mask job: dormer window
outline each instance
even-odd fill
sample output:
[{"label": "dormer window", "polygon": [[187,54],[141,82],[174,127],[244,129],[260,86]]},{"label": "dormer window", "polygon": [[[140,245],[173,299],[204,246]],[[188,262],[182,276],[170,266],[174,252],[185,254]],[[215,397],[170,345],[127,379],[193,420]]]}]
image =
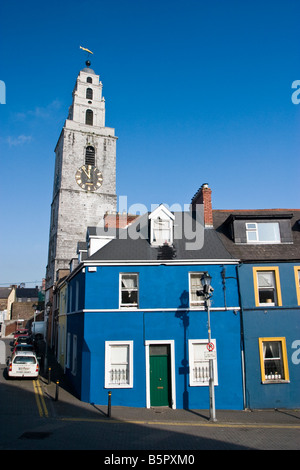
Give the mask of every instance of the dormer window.
[{"label": "dormer window", "polygon": [[161,205],[151,213],[149,217],[150,221],[150,243],[155,246],[161,246],[165,244],[171,245],[173,242],[173,234],[174,216],[165,206]]},{"label": "dormer window", "polygon": [[291,226],[291,220],[294,214],[290,212],[280,212],[277,210],[269,210],[246,211],[243,213],[233,212],[227,220],[234,243],[239,244],[257,245],[262,244],[293,244],[293,236]]},{"label": "dormer window", "polygon": [[280,237],[279,224],[278,222],[262,223],[250,222],[246,224],[246,229],[247,243],[280,243],[281,241]]},{"label": "dormer window", "polygon": [[166,243],[170,244],[172,239],[171,232],[171,225],[169,220],[163,220],[159,217],[155,220],[153,220],[152,225],[152,242],[155,244],[162,245]]}]

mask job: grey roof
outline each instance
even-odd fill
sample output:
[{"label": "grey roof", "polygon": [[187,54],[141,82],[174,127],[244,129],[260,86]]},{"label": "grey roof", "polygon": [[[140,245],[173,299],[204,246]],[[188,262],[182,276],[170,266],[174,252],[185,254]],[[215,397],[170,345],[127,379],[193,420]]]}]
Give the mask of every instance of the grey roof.
[{"label": "grey roof", "polygon": [[87,251],[87,243],[82,241],[80,242],[78,242],[77,247],[77,252],[82,251]]},{"label": "grey roof", "polygon": [[9,295],[12,289],[11,287],[0,287],[0,298],[3,299],[8,298]]},{"label": "grey roof", "polygon": [[[217,260],[224,259],[233,260],[233,256],[230,254],[221,241],[217,232],[213,229],[204,229],[203,225],[199,221],[195,221],[194,217],[185,219],[183,217],[183,213],[175,212],[175,230],[173,245],[173,249],[165,247],[155,247],[150,245],[149,238],[149,231],[148,214],[139,217],[126,229],[115,230],[116,238],[112,240],[98,251],[88,258],[88,261],[98,261],[119,260],[150,261],[166,259],[185,260]],[[189,249],[187,244],[193,242],[186,234],[185,228],[193,222],[193,231],[199,230],[199,237],[198,241],[204,241],[195,249]],[[89,233],[100,235],[105,233],[104,229],[98,229]],[[179,224],[182,230],[177,231]]]},{"label": "grey roof", "polygon": [[38,297],[38,288],[17,288],[16,291],[16,297],[19,298],[34,298]]},{"label": "grey roof", "polygon": [[94,70],[88,67],[84,67],[86,68],[82,69],[82,71],[87,73],[94,74],[95,74]]},{"label": "grey roof", "polygon": [[[233,257],[246,261],[256,261],[281,260],[283,261],[300,260],[300,209],[270,209],[268,210],[214,210],[213,215],[214,227],[227,250],[231,253]],[[232,235],[232,223],[234,219],[245,220],[261,220],[265,219],[281,220],[285,218],[290,225],[291,232],[290,233],[291,237],[289,243],[267,244],[238,244],[234,242]]]}]

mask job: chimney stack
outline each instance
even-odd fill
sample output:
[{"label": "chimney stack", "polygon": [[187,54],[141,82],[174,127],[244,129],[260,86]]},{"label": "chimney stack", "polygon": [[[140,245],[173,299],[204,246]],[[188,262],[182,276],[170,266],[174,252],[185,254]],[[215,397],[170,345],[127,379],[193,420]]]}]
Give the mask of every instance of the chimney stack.
[{"label": "chimney stack", "polygon": [[212,192],[207,183],[202,184],[202,185],[194,196],[191,202],[192,206],[192,210],[196,210],[196,205],[199,204],[203,204],[204,206],[204,223],[206,228],[212,228],[213,226],[213,215],[212,211],[211,192]]}]

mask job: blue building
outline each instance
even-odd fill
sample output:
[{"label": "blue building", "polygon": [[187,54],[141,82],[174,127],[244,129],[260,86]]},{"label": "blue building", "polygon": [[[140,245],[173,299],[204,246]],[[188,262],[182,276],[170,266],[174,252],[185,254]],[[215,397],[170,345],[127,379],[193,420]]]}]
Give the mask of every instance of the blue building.
[{"label": "blue building", "polygon": [[[211,224],[211,204],[203,212],[203,196],[210,198],[210,190],[205,184],[194,197],[193,212],[172,212],[162,204],[151,213],[140,216],[127,228],[120,229],[88,228],[87,233],[86,253],[81,243],[81,256],[79,264],[69,275],[68,284],[66,371],[80,399],[86,402],[101,404],[107,404],[108,391],[112,392],[113,405],[141,407],[168,406],[172,408],[209,409],[208,320],[201,282],[202,273],[210,273],[214,290],[211,303],[211,335],[214,353],[214,373],[216,409],[243,409],[244,405],[242,356],[241,351],[241,317],[237,279],[238,260],[226,249]],[[227,272],[224,285],[224,268]]]},{"label": "blue building", "polygon": [[241,260],[238,270],[238,275],[242,315],[245,373],[245,387],[246,407],[254,409],[265,408],[299,408],[300,404],[300,243],[300,210],[251,210],[247,211],[214,211],[214,225],[223,243],[232,256]]}]

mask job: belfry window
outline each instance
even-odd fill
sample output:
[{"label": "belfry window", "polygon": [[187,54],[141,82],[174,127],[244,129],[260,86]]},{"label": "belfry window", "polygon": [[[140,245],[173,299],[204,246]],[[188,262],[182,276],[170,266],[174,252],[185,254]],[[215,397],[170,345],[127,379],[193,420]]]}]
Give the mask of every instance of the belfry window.
[{"label": "belfry window", "polygon": [[90,146],[89,146],[87,147],[86,148],[85,161],[85,165],[88,165],[95,166],[95,151],[94,147]]},{"label": "belfry window", "polygon": [[93,111],[89,109],[86,111],[86,115],[85,124],[89,125],[93,125]]},{"label": "belfry window", "polygon": [[93,98],[93,90],[91,88],[87,88],[86,91],[86,99],[88,99],[92,100]]},{"label": "belfry window", "polygon": [[92,78],[91,77],[87,77],[87,81],[86,79],[87,83],[92,83]]}]

